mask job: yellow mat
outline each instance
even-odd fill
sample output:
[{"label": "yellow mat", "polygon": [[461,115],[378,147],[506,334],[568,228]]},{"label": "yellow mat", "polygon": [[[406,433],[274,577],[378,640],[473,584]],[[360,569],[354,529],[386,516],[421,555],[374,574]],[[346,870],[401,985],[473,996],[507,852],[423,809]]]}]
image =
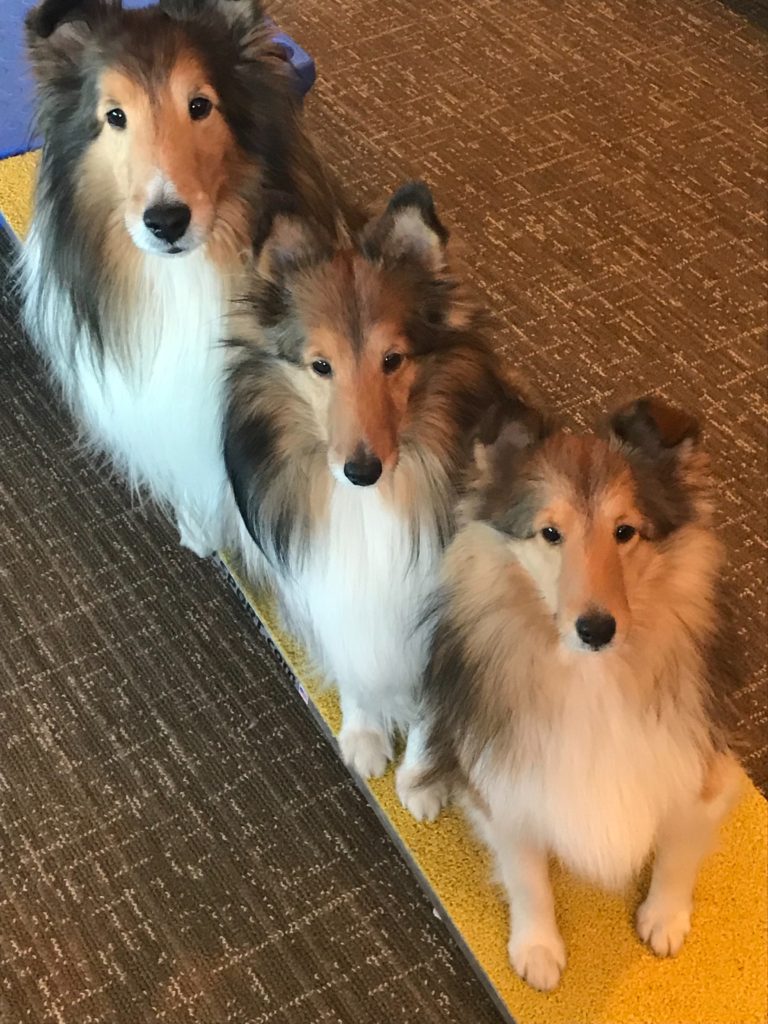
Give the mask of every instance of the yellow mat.
[{"label": "yellow mat", "polygon": [[31,196],[39,154],[38,150],[21,156],[0,160],[0,212],[18,235],[22,236],[26,233],[31,211]]},{"label": "yellow mat", "polygon": [[[635,937],[631,922],[639,891],[622,898],[601,893],[558,870],[554,876],[560,926],[568,948],[569,963],[559,990],[549,996],[533,992],[516,977],[506,961],[507,910],[498,892],[489,885],[487,860],[455,812],[447,812],[434,824],[417,824],[398,804],[390,774],[369,784],[370,798],[408,852],[416,868],[508,1010],[518,1024],[766,1024],[768,1020],[768,804],[751,784],[743,801],[724,829],[719,850],[708,860],[700,878],[693,929],[678,959],[659,961]],[[318,713],[334,733],[340,725],[336,696],[313,678],[304,653],[277,629],[269,599],[250,592],[239,584]],[[26,229],[35,155],[0,162],[0,209],[19,235]]]}]

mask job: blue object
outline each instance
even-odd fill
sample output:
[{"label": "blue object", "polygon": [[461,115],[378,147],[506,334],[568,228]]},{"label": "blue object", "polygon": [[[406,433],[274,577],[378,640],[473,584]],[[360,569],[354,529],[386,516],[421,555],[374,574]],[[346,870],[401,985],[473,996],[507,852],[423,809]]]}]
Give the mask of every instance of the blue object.
[{"label": "blue object", "polygon": [[[42,140],[32,135],[32,112],[33,80],[24,52],[23,19],[28,9],[35,5],[33,0],[0,0],[0,125],[0,159],[21,154],[40,147]],[[287,50],[290,62],[296,74],[301,96],[305,95],[312,87],[317,76],[313,59],[289,36],[278,31],[273,38]],[[124,0],[123,7],[136,8],[148,5],[148,0]]]}]

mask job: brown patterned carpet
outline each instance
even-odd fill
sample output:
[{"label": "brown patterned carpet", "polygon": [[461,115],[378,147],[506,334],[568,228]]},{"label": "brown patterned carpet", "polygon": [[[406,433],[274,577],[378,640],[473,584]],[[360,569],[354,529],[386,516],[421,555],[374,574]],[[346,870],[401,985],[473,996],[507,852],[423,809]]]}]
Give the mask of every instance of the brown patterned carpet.
[{"label": "brown patterned carpet", "polygon": [[[6,295],[0,323],[0,1016],[1,1024],[327,1024],[389,1024],[408,1020],[485,1024],[496,1014],[377,822],[282,678],[214,569],[181,551],[165,524],[128,507],[124,491],[88,465],[71,446],[71,431],[21,339]],[[765,344],[766,340],[766,12],[750,0],[609,0],[592,4],[553,0],[390,0],[290,0],[277,15],[316,58],[321,76],[307,115],[341,176],[360,197],[377,201],[408,175],[424,176],[436,191],[442,213],[463,237],[472,277],[497,316],[499,344],[575,422],[588,421],[619,391],[652,389],[702,409],[722,488],[721,523],[732,559],[726,584],[747,672],[727,696],[730,722],[739,727],[752,777],[768,791],[766,684]]]}]

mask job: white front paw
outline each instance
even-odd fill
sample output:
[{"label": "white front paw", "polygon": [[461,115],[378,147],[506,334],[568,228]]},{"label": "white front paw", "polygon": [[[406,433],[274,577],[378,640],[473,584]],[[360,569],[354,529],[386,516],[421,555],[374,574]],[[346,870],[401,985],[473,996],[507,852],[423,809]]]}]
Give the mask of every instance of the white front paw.
[{"label": "white front paw", "polygon": [[691,927],[691,908],[648,897],[638,909],[636,920],[637,932],[641,939],[648,944],[657,956],[664,957],[677,955]]},{"label": "white front paw", "polygon": [[398,770],[396,777],[396,791],[402,805],[418,821],[431,821],[435,820],[448,799],[448,788],[444,783],[438,782],[425,785],[419,784],[424,772],[424,768],[419,766],[410,767],[403,765]]},{"label": "white front paw", "polygon": [[555,931],[553,934],[539,934],[526,938],[519,939],[513,936],[509,941],[508,952],[510,961],[517,974],[532,987],[538,990],[547,992],[553,990],[557,987],[566,964],[566,952],[562,937]]},{"label": "white front paw", "polygon": [[344,762],[364,778],[378,777],[384,774],[388,763],[392,756],[391,742],[384,731],[376,729],[357,728],[345,729],[343,726],[339,736],[339,746]]}]

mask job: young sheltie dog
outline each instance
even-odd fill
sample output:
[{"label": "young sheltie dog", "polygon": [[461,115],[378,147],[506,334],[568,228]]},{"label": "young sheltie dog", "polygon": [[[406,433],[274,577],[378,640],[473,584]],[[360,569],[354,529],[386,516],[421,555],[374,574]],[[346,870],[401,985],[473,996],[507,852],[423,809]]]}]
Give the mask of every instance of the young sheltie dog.
[{"label": "young sheltie dog", "polygon": [[20,264],[25,322],[81,424],[87,441],[108,455],[134,488],[147,492],[176,512],[184,543],[203,554],[221,544],[219,501],[227,488],[221,448],[221,392],[225,352],[219,344],[229,297],[239,293],[258,232],[265,192],[288,192],[317,216],[335,215],[341,201],[301,127],[298,93],[283,51],[270,42],[270,31],[258,0],[167,0],[142,10],[123,10],[118,0],[45,0],[26,16],[27,46],[38,85],[38,126],[44,138],[33,221]]},{"label": "young sheltie dog", "polygon": [[709,714],[713,650],[718,621],[714,595],[722,554],[711,524],[712,496],[695,419],[652,398],[641,398],[612,414],[606,437],[567,435],[528,409],[507,417],[494,443],[477,445],[474,477],[461,512],[462,526],[448,549],[433,613],[431,654],[423,685],[422,717],[397,780],[401,799],[418,817],[434,817],[450,790],[457,793],[472,823],[492,851],[511,906],[510,960],[517,973],[536,989],[556,987],[567,957],[556,922],[547,861],[550,852],[578,874],[605,887],[622,887],[656,850],[650,889],[637,914],[637,932],[659,956],[676,955],[689,929],[696,872],[738,790],[741,774]]},{"label": "young sheltie dog", "polygon": [[249,573],[266,576],[276,588],[287,628],[301,636],[322,672],[339,687],[343,718],[339,742],[344,759],[363,776],[380,775],[392,754],[393,730],[406,729],[413,713],[413,693],[425,663],[425,634],[416,621],[418,610],[433,586],[443,544],[451,533],[456,483],[467,463],[473,427],[509,386],[500,379],[497,362],[481,331],[478,311],[465,298],[447,263],[446,231],[438,219],[428,187],[414,182],[401,188],[356,241],[338,246],[306,222],[285,215],[277,218],[262,253],[253,305],[255,340],[235,342],[241,354],[230,375],[230,409],[226,432],[226,463],[251,549]]}]

